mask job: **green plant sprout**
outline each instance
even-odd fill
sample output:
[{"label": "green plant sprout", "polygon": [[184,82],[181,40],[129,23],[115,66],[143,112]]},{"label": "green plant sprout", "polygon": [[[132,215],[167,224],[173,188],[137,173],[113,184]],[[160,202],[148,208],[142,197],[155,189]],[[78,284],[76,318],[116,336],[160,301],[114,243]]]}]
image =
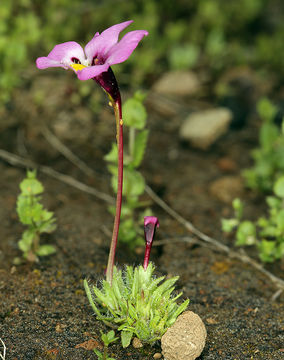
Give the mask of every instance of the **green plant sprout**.
[{"label": "green plant sprout", "polygon": [[115,336],[115,332],[112,330],[105,334],[101,331],[101,338],[104,344],[104,348],[103,353],[97,349],[94,349],[95,354],[98,356],[98,360],[115,360],[117,359],[108,356],[107,352],[109,344],[110,344],[118,340],[120,338],[116,337]]},{"label": "green plant sprout", "polygon": [[274,196],[267,196],[266,200],[268,207],[268,216],[262,216],[255,222],[247,220],[242,220],[243,212],[243,203],[238,199],[233,200],[233,206],[235,214],[234,218],[228,219],[222,219],[222,228],[224,232],[236,231],[236,246],[255,245],[257,246],[260,259],[264,262],[272,262],[284,257],[284,176],[281,176],[275,183],[273,187]]},{"label": "green plant sprout", "polygon": [[[124,119],[124,124],[129,130],[129,136],[128,151],[124,153],[124,185],[123,189],[124,203],[122,207],[119,234],[120,241],[125,243],[131,248],[144,244],[143,236],[140,231],[144,216],[151,216],[151,210],[144,207],[148,204],[139,200],[139,197],[145,193],[145,181],[141,173],[137,170],[143,160],[149,131],[145,129],[147,116],[147,113],[143,103],[145,96],[142,92],[136,92],[134,96],[126,101],[123,107]],[[117,149],[117,145],[113,142],[111,151],[103,158],[109,163],[108,168],[112,175],[112,185],[115,192],[117,191],[117,162],[118,156]],[[115,206],[109,208],[111,213],[115,214]],[[137,213],[137,209],[145,208],[141,213]]]},{"label": "green plant sprout", "polygon": [[144,260],[144,264],[137,267],[128,266],[123,270],[119,270],[116,266],[114,269],[112,285],[104,279],[100,287],[94,286],[89,287],[87,280],[84,280],[85,289],[90,303],[96,315],[97,319],[102,321],[107,325],[121,332],[121,342],[123,347],[128,347],[134,334],[143,342],[148,344],[152,344],[159,340],[169,327],[175,323],[177,317],[188,307],[189,299],[185,300],[182,304],[178,305],[176,301],[183,293],[173,296],[174,286],[179,277],[175,277],[165,280],[165,276],[155,277],[154,275],[155,266],[149,260],[150,251],[156,227],[159,225],[156,217],[145,217],[145,224],[144,228],[145,232],[146,247]]},{"label": "green plant sprout", "polygon": [[48,256],[56,251],[55,247],[51,245],[40,245],[40,235],[43,233],[52,233],[56,228],[55,220],[53,212],[46,210],[41,203],[41,194],[43,193],[44,189],[43,185],[36,179],[36,170],[33,171],[28,171],[25,179],[20,184],[20,188],[21,192],[18,196],[17,201],[17,213],[22,224],[27,226],[28,228],[24,231],[22,236],[18,243],[19,248],[23,253],[23,257],[29,261],[38,261],[38,256]]},{"label": "green plant sprout", "polygon": [[244,171],[243,175],[246,181],[248,187],[262,191],[271,191],[275,181],[284,171],[284,120],[282,123],[282,129],[273,122],[278,109],[268,99],[264,98],[258,102],[257,107],[258,112],[262,121],[262,123],[259,134],[259,147],[251,152],[254,163],[253,167]]}]

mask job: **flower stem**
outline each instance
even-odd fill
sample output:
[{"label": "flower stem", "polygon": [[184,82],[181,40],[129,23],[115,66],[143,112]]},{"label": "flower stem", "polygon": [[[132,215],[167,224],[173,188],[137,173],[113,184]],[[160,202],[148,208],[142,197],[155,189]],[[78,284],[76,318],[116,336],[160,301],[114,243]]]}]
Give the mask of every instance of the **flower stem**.
[{"label": "flower stem", "polygon": [[147,268],[149,263],[150,255],[152,244],[152,243],[150,244],[146,244],[144,259],[143,267],[146,272],[146,270]]},{"label": "flower stem", "polygon": [[107,360],[108,359],[107,354],[107,348],[108,347],[104,346],[103,359],[103,360]]},{"label": "flower stem", "polygon": [[118,181],[117,186],[116,209],[113,230],[112,238],[110,248],[108,261],[106,275],[106,280],[112,285],[113,271],[115,257],[115,253],[117,244],[119,228],[121,212],[122,197],[123,181],[123,125],[122,114],[121,99],[119,95],[114,102],[113,98],[111,100],[114,111],[116,122],[117,135],[118,157]]}]

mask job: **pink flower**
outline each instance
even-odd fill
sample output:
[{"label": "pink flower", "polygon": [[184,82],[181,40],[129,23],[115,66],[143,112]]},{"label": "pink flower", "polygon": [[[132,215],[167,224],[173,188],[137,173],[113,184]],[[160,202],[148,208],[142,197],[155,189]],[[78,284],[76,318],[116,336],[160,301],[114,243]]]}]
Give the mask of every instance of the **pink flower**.
[{"label": "pink flower", "polygon": [[97,32],[92,39],[86,46],[84,50],[78,43],[71,41],[56,45],[47,57],[41,57],[36,60],[36,64],[39,69],[43,69],[51,67],[61,67],[65,69],[72,69],[77,75],[80,80],[87,80],[98,76],[103,73],[108,71],[111,65],[121,63],[128,59],[142,38],[148,35],[148,32],[144,30],[137,30],[129,32],[118,41],[119,33],[134,21],[130,20],[113,26],[107,29],[100,34]]}]

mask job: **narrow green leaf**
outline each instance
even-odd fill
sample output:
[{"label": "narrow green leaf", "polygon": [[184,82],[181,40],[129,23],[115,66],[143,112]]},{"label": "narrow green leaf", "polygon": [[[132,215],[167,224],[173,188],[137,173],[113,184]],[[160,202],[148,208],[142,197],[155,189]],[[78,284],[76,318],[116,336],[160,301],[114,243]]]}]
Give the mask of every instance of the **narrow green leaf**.
[{"label": "narrow green leaf", "polygon": [[172,318],[177,318],[181,313],[185,311],[188,306],[189,302],[189,299],[188,299],[184,301],[178,308],[172,316]]},{"label": "narrow green leaf", "polygon": [[98,360],[103,360],[103,354],[97,349],[93,349],[94,353],[98,356]]},{"label": "narrow green leaf", "polygon": [[116,297],[112,287],[108,281],[104,280],[103,283],[103,288],[105,293],[104,298],[108,300],[103,301],[110,306],[112,310],[116,310],[118,307],[119,309],[118,300]]},{"label": "narrow green leaf", "polygon": [[167,290],[171,288],[173,289],[172,286],[176,283],[179,278],[177,275],[176,277],[175,277],[168,279],[161,284],[155,291],[156,292],[161,296],[164,295],[164,294]]},{"label": "narrow green leaf", "polygon": [[101,314],[97,308],[93,300],[93,299],[90,288],[89,287],[88,283],[86,279],[84,279],[84,285],[85,291],[87,295],[87,297],[92,308],[98,316],[101,316]]},{"label": "narrow green leaf", "polygon": [[134,275],[134,271],[132,266],[127,266],[126,269],[126,285],[130,290],[132,287]]}]

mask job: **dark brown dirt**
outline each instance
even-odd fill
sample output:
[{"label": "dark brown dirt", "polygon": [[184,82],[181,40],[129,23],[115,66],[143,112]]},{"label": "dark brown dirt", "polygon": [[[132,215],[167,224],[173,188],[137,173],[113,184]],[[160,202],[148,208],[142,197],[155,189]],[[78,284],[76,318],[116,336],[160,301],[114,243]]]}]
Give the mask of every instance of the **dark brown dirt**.
[{"label": "dark brown dirt", "polygon": [[[25,175],[24,170],[13,167],[0,160],[0,225],[0,336],[7,346],[7,360],[34,360],[49,359],[84,360],[97,358],[93,352],[79,345],[91,339],[100,340],[100,330],[107,331],[106,327],[95,320],[83,289],[82,280],[86,277],[96,281],[102,277],[107,260],[109,241],[108,231],[112,229],[112,218],[107,209],[107,204],[39,173],[39,178],[45,186],[44,204],[57,216],[58,229],[52,235],[43,237],[43,242],[57,245],[56,255],[41,259],[40,263],[13,266],[13,258],[20,255],[17,243],[23,229],[17,218],[15,206],[19,183]],[[243,360],[247,359],[280,360],[284,354],[283,335],[283,293],[275,302],[271,302],[271,297],[277,290],[269,280],[251,267],[202,246],[175,241],[190,234],[153,203],[152,209],[159,217],[161,226],[156,240],[169,239],[169,244],[153,249],[152,260],[156,263],[158,273],[180,276],[178,286],[191,301],[189,309],[199,314],[206,326],[208,334],[206,346],[199,360]],[[74,80],[67,79],[57,88],[58,79],[52,80],[40,76],[33,83],[33,89],[15,98],[13,108],[4,113],[8,123],[0,134],[0,148],[21,154],[68,174],[105,192],[111,193],[109,186],[109,176],[102,158],[109,148],[114,136],[114,128],[111,111],[107,109],[92,122],[92,114],[81,107],[83,115],[72,102]],[[141,170],[148,182],[162,198],[203,232],[215,237],[233,247],[233,238],[221,239],[220,217],[230,215],[230,205],[222,202],[210,192],[210,185],[217,179],[228,174],[239,176],[241,169],[249,164],[249,151],[255,144],[257,127],[252,121],[242,130],[230,131],[208,151],[197,151],[178,141],[179,116],[163,119],[151,112],[149,116],[150,139],[144,164]],[[61,156],[40,135],[41,120],[60,133],[62,141],[97,172],[97,177],[88,178]],[[124,351],[118,343],[110,347],[110,353],[118,360],[129,359],[153,359],[154,354],[161,351],[159,345],[136,350],[131,346]],[[116,258],[119,265],[140,263],[142,259],[138,253],[130,253],[124,246],[119,246]],[[243,189],[242,196],[248,203],[248,216],[254,218],[263,204],[260,198]],[[34,96],[36,85],[40,88],[44,81],[51,82],[42,88],[47,106],[34,105]],[[268,268],[280,277],[283,268],[280,262]],[[100,91],[94,84],[94,91]],[[251,255],[257,257],[253,249]]]}]

